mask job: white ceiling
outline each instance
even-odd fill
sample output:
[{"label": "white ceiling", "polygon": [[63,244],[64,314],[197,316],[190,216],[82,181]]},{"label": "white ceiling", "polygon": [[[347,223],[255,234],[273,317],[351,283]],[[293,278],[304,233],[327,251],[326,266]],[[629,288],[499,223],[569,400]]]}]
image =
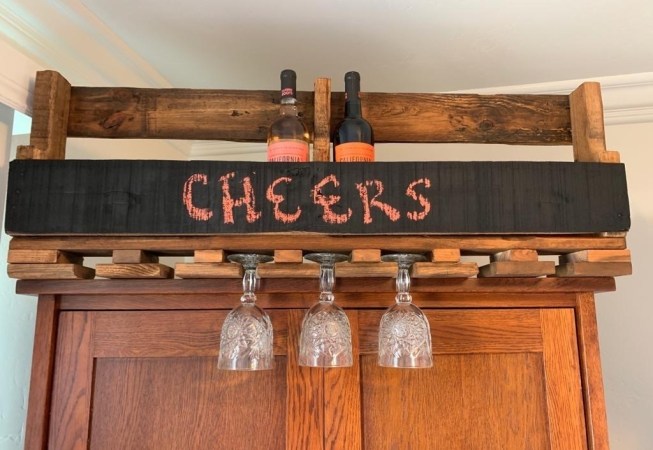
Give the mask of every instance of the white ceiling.
[{"label": "white ceiling", "polygon": [[342,89],[342,75],[349,70],[360,70],[365,90],[393,92],[407,91],[422,92],[462,90],[653,71],[653,0],[459,0],[455,1],[411,0],[335,0],[327,1],[293,0],[262,1],[204,0],[81,0],[84,5],[172,84],[179,87],[276,89],[279,70],[290,66],[298,72],[300,89],[311,89],[314,77],[327,76],[334,80],[334,89]]}]

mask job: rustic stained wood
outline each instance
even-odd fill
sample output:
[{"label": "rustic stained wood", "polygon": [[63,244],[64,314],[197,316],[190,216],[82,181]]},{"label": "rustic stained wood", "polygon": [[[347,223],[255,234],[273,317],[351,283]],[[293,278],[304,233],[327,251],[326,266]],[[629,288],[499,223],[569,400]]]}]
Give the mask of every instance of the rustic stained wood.
[{"label": "rustic stained wood", "polygon": [[112,256],[112,263],[116,264],[135,263],[158,263],[159,261],[158,256],[149,252],[145,252],[141,250],[114,250]]},{"label": "rustic stained wood", "polygon": [[572,141],[575,161],[592,162],[601,162],[606,150],[603,111],[600,84],[595,82],[587,82],[582,84],[569,95],[572,131]]},{"label": "rustic stained wood", "polygon": [[473,262],[464,263],[456,262],[438,262],[434,263],[422,262],[415,262],[411,269],[411,276],[414,278],[464,278],[473,277],[477,275],[479,271],[477,263]]},{"label": "rustic stained wood", "polygon": [[551,261],[496,261],[479,268],[479,277],[537,277],[541,276],[552,275],[556,273],[555,262]]},{"label": "rustic stained wood", "polygon": [[296,250],[285,250],[276,249],[274,252],[274,263],[302,263],[303,259],[303,251],[295,249]]},{"label": "rustic stained wood", "polygon": [[258,266],[257,271],[258,275],[262,278],[310,278],[317,279],[319,276],[319,265],[312,263],[275,263],[273,264],[263,264]]},{"label": "rustic stained wood", "polygon": [[629,249],[625,249],[621,250],[587,250],[561,255],[560,260],[561,263],[572,262],[570,263],[581,262],[586,262],[590,263],[601,262],[631,262],[631,253]]},{"label": "rustic stained wood", "polygon": [[191,256],[193,251],[218,248],[252,251],[305,248],[317,251],[349,252],[353,249],[373,249],[382,248],[388,251],[396,252],[405,251],[417,253],[430,251],[434,248],[457,249],[464,253],[492,254],[509,249],[529,247],[545,254],[557,254],[592,249],[622,250],[626,248],[626,241],[624,237],[598,236],[522,235],[505,236],[471,235],[424,236],[337,236],[309,233],[289,234],[265,235],[250,234],[246,235],[165,237],[145,236],[140,237],[120,236],[13,237],[10,242],[10,250],[60,250],[93,255],[110,255],[113,249],[118,248],[140,249],[168,255],[182,255]]},{"label": "rustic stained wood", "polygon": [[455,263],[460,261],[461,255],[460,249],[433,249],[430,254],[430,260],[433,262],[440,262]]},{"label": "rustic stained wood", "polygon": [[37,72],[34,88],[32,111],[32,126],[30,134],[30,146],[19,146],[17,153],[17,159],[64,159],[69,120],[69,109],[71,93],[71,87],[67,80],[57,72],[48,70]]},{"label": "rustic stained wood", "polygon": [[174,270],[166,265],[155,263],[144,263],[140,264],[96,264],[96,276],[106,278],[115,278],[130,279],[149,278],[162,279],[174,277]]},{"label": "rustic stained wood", "polygon": [[628,275],[632,274],[632,264],[629,262],[575,262],[557,265],[554,273],[558,277],[612,277]]},{"label": "rustic stained wood", "polygon": [[95,270],[78,264],[60,263],[55,264],[47,263],[36,263],[32,264],[8,264],[7,272],[10,278],[29,280],[27,279],[35,280],[40,279],[44,280],[67,279],[92,279],[95,275]]},{"label": "rustic stained wood", "polygon": [[331,80],[328,78],[316,78],[314,86],[314,122],[313,145],[313,161],[330,161],[330,142],[331,138],[330,133],[331,101]]},{"label": "rustic stained wood", "polygon": [[46,263],[54,264],[58,263],[69,264],[81,264],[84,258],[80,255],[64,252],[57,250],[41,250],[31,249],[29,250],[10,250],[8,253],[7,263],[26,264],[37,263],[48,264]]},{"label": "rustic stained wood", "polygon": [[[245,141],[266,142],[269,125],[278,117],[280,96],[278,91],[185,89],[167,89],[73,87],[71,91],[68,137],[176,139]],[[299,113],[312,134],[313,122],[313,92],[298,91],[297,96]]]},{"label": "rustic stained wood", "polygon": [[193,259],[195,263],[221,263],[227,261],[225,251],[221,249],[216,250],[195,250]]},{"label": "rustic stained wood", "polygon": [[175,268],[175,275],[180,278],[242,278],[243,274],[243,270],[241,265],[232,263],[206,262],[197,262],[195,263],[176,263]]},{"label": "rustic stained wood", "polygon": [[336,263],[335,269],[336,277],[342,278],[359,277],[367,278],[368,277],[394,277],[397,273],[397,264],[393,262],[380,262],[368,263],[362,262],[354,263],[345,262],[341,263]]},{"label": "rustic stained wood", "polygon": [[529,249],[513,249],[502,252],[496,253],[491,256],[491,262],[508,261],[538,261],[538,256],[537,251]]},{"label": "rustic stained wood", "polygon": [[381,249],[352,249],[350,257],[350,263],[366,263],[381,262]]}]

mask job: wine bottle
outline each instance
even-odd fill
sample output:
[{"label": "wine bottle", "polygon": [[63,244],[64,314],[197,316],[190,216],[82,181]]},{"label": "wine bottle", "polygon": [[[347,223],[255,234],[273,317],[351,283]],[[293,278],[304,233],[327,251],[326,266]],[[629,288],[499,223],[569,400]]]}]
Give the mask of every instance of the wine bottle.
[{"label": "wine bottle", "polygon": [[280,116],[269,126],[267,141],[267,160],[274,162],[307,162],[309,158],[309,144],[310,136],[306,126],[298,115],[296,95],[296,73],[292,70],[286,69],[281,72],[281,89]]},{"label": "wine bottle", "polygon": [[370,162],[374,161],[374,143],[373,130],[369,122],[362,117],[362,111],[360,97],[360,76],[358,72],[353,71],[345,73],[345,117],[336,127],[333,134],[334,158],[336,162]]}]

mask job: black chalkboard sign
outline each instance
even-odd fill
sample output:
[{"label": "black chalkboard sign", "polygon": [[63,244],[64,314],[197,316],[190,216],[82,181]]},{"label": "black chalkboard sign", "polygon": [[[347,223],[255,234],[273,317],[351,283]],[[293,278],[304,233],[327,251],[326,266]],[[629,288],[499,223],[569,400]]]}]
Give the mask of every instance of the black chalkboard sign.
[{"label": "black chalkboard sign", "polygon": [[308,163],[304,164],[194,161],[80,160],[16,160],[10,166],[5,230],[11,235],[123,234],[158,235],[228,233],[318,232],[332,234],[586,233],[625,231],[630,225],[625,169],[622,164],[539,162],[403,162],[381,163]]}]

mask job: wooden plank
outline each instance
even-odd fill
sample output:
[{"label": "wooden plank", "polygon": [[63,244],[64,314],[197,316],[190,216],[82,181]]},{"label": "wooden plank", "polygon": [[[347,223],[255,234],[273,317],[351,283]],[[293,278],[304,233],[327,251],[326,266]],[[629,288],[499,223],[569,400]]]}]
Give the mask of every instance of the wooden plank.
[{"label": "wooden plank", "polygon": [[32,113],[32,124],[30,136],[31,151],[22,150],[18,152],[18,157],[29,157],[35,159],[64,159],[69,116],[69,110],[71,91],[71,86],[65,78],[55,71],[37,71],[34,89]]},{"label": "wooden plank", "polygon": [[537,251],[529,249],[511,249],[491,255],[491,262],[508,261],[538,261],[538,256]]},{"label": "wooden plank", "polygon": [[435,262],[437,263],[417,262],[413,264],[411,271],[411,276],[414,278],[467,278],[476,276],[479,271],[477,263],[473,262],[465,263]]},{"label": "wooden plank", "polygon": [[573,309],[540,309],[542,327],[544,372],[550,432],[551,448],[585,450],[587,441],[585,430],[585,425],[579,363]]},{"label": "wooden plank", "polygon": [[631,253],[629,249],[624,249],[622,250],[585,250],[562,255],[561,254],[560,261],[561,263],[574,262],[586,262],[590,263],[599,262],[631,262]]},{"label": "wooden plank", "polygon": [[222,263],[227,261],[225,251],[221,249],[216,250],[195,250],[193,259],[195,263]]},{"label": "wooden plank", "polygon": [[25,449],[32,450],[44,450],[48,448],[48,439],[52,390],[59,310],[59,302],[54,295],[44,295],[39,297],[37,305],[36,321],[28,404],[27,419],[28,425],[25,430]]},{"label": "wooden plank", "polygon": [[341,278],[362,277],[396,277],[397,273],[397,264],[393,262],[363,263],[354,263],[345,262],[341,263],[337,263],[335,271],[337,277]]},{"label": "wooden plank", "polygon": [[585,82],[572,92],[569,97],[571,120],[571,132],[575,161],[590,162],[601,162],[602,155],[606,152],[606,148],[603,113],[603,109],[600,84],[596,82]]},{"label": "wooden plank", "polygon": [[92,313],[84,312],[61,312],[59,319],[59,328],[52,395],[52,405],[50,413],[50,422],[48,448],[79,450],[88,449],[88,443],[91,413],[91,401],[93,393],[93,361],[91,344],[92,328]]},{"label": "wooden plank", "polygon": [[92,279],[95,275],[95,270],[78,264],[53,264],[47,263],[45,264],[36,263],[32,264],[8,264],[8,274],[10,278],[29,280],[36,280],[40,279],[45,280],[68,279]]},{"label": "wooden plank", "polygon": [[162,264],[154,263],[144,263],[140,264],[96,264],[96,276],[106,278],[134,279],[145,278],[154,278],[159,279],[172,278],[174,275],[174,270],[171,268]]},{"label": "wooden plank", "polygon": [[114,264],[141,263],[158,263],[158,256],[154,254],[140,250],[114,250],[112,256],[112,261]]},{"label": "wooden plank", "polygon": [[[160,89],[93,87],[73,87],[71,93],[68,135],[76,137],[216,140],[266,142],[268,126],[279,116],[280,91],[185,89]],[[311,132],[313,131],[313,92],[297,92],[299,113]]]},{"label": "wooden plank", "polygon": [[31,249],[29,250],[10,250],[8,253],[8,263],[25,264],[35,263],[52,264],[62,263],[75,264],[81,264],[84,258],[80,255],[70,253],[57,250],[43,250]]},{"label": "wooden plank", "polygon": [[[19,280],[16,284],[16,291],[20,294],[73,294],[78,295],[107,293],[108,294],[127,293],[136,295],[155,294],[184,294],[190,292],[197,294],[242,294],[242,283],[240,279],[226,280],[218,284],[213,280],[97,280]],[[567,278],[546,277],[548,278],[501,278],[433,279],[425,278],[415,279],[411,285],[411,292],[416,293],[512,293],[601,292],[615,291],[615,279],[610,277],[589,278],[591,277]],[[368,292],[373,293],[386,292],[394,292],[395,280],[390,276],[382,278],[343,278],[336,274],[338,278],[334,291],[338,294]],[[316,291],[316,280],[302,278],[262,279],[260,293],[285,294],[289,292],[302,292],[312,296],[314,302]]]},{"label": "wooden plank", "polygon": [[[374,126],[375,142],[460,142],[553,145],[569,144],[571,140],[571,130],[568,95],[496,95],[450,94],[386,93],[362,92],[361,97],[364,117]],[[344,92],[333,92],[331,99],[331,128],[344,116]]]},{"label": "wooden plank", "polygon": [[298,310],[290,310],[288,318],[287,385],[288,392],[287,399],[286,450],[324,450],[324,420],[325,416],[324,407],[324,369],[298,366],[300,328],[304,315],[304,311]]},{"label": "wooden plank", "polygon": [[177,263],[175,266],[175,275],[180,278],[189,278],[193,279],[198,278],[237,278],[239,279],[243,277],[243,270],[240,264],[229,263],[203,262],[197,263]]},{"label": "wooden plank", "polygon": [[488,264],[479,268],[479,277],[537,277],[541,276],[552,275],[556,273],[555,263],[552,261],[499,261]]},{"label": "wooden plank", "polygon": [[632,275],[632,264],[629,262],[577,262],[573,263],[561,264],[556,267],[556,276],[561,277],[611,277],[628,275]]},{"label": "wooden plank", "polygon": [[592,293],[578,293],[575,311],[576,326],[578,335],[578,344],[580,360],[580,369],[582,384],[589,450],[606,450],[610,448],[609,443],[604,389],[602,375],[598,331],[596,316],[595,301]]},{"label": "wooden plank", "polygon": [[274,263],[303,263],[303,254],[302,250],[292,249],[294,250],[280,250],[278,249],[274,251]]},{"label": "wooden plank", "polygon": [[455,263],[460,261],[461,255],[460,249],[433,249],[430,254],[430,260],[433,262],[446,262]]},{"label": "wooden plank", "polygon": [[114,248],[128,248],[148,250],[162,254],[188,256],[193,255],[193,250],[214,248],[237,249],[245,251],[256,251],[282,249],[308,248],[317,251],[325,251],[348,252],[355,248],[384,248],[389,251],[421,253],[430,251],[435,246],[446,248],[459,248],[463,251],[476,254],[490,254],[512,248],[522,248],[527,245],[543,253],[558,254],[587,249],[626,249],[626,241],[624,237],[599,236],[568,236],[516,235],[506,236],[482,235],[478,236],[462,235],[434,236],[394,236],[390,235],[376,236],[339,236],[309,233],[282,233],[275,235],[256,234],[221,236],[178,236],[172,237],[140,236],[136,237],[122,236],[13,237],[10,242],[10,250],[57,249],[89,255],[110,255]]},{"label": "wooden plank", "polygon": [[352,249],[351,253],[350,262],[353,263],[372,263],[381,262],[381,249]]},{"label": "wooden plank", "polygon": [[[65,161],[12,161],[10,167],[6,227],[9,234],[166,235],[190,234],[315,232],[334,234],[378,234],[591,233],[627,230],[631,224],[624,165],[550,162],[390,162],[338,164],[322,162],[293,166],[298,175],[288,178],[290,166],[257,162],[191,161],[69,160]],[[267,201],[270,189],[274,189],[274,201]],[[466,189],[467,182],[475,184],[476,190]]]},{"label": "wooden plank", "polygon": [[361,373],[359,346],[358,311],[347,311],[352,333],[353,366],[349,367],[324,369],[324,400],[325,414],[324,435],[325,450],[362,450],[362,434]]},{"label": "wooden plank", "polygon": [[272,264],[262,264],[258,266],[257,272],[261,278],[310,278],[315,279],[319,278],[319,265],[312,263],[283,263],[277,264],[276,262]]},{"label": "wooden plank", "polygon": [[617,151],[609,151],[609,150],[600,154],[600,162],[605,163],[619,163],[621,162],[620,153]]},{"label": "wooden plank", "polygon": [[330,133],[331,101],[331,80],[328,78],[316,78],[314,85],[314,123],[313,146],[313,161],[330,161],[330,142],[331,138]]}]

